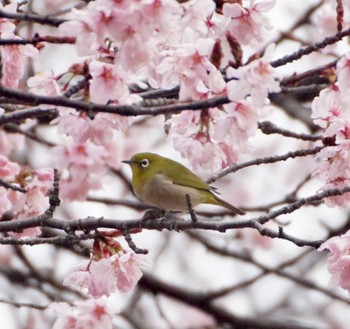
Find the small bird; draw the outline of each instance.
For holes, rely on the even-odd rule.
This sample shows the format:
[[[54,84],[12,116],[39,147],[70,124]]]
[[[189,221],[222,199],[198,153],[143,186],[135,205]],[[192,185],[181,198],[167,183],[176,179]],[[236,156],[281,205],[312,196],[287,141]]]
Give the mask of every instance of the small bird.
[[[214,194],[216,192],[216,188],[210,186],[191,171],[181,164],[175,161],[153,153],[137,153],[129,160],[121,161],[131,166],[132,173],[132,184],[134,192],[141,200],[150,205],[168,211],[184,212],[189,211],[188,202],[185,195],[188,195],[192,206],[194,207],[200,204],[210,204],[222,206],[230,210],[235,214],[244,215],[244,211],[231,205]]]

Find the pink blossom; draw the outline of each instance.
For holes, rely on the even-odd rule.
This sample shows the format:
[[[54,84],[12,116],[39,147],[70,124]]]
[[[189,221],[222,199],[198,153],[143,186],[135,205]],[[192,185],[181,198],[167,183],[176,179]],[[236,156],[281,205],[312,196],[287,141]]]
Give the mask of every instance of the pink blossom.
[[[73,110],[61,111],[61,116],[54,121],[58,123],[58,132],[71,136],[76,144],[83,144],[88,141],[90,141],[97,145],[105,145],[112,141],[114,133],[118,130],[126,131],[129,126],[130,119],[116,114],[104,113],[97,113],[93,120],[91,119],[84,113]]]
[[[134,287],[142,276],[142,273],[138,266],[150,266],[149,260],[148,262],[143,255],[139,255],[134,252],[130,251],[125,253],[119,257],[114,260],[113,265],[116,271],[117,283],[118,288],[121,292],[125,292],[129,291],[134,288]]]
[[[0,188],[0,216],[4,215],[7,211],[13,220],[29,218],[42,214],[48,207],[48,193],[52,187],[53,177],[53,173],[51,169],[31,170],[28,168],[19,168],[18,164],[11,165],[11,163],[6,161],[4,157],[0,157],[0,162],[2,162],[2,171],[8,175],[4,179],[13,184],[18,185],[25,189],[25,193],[10,189]],[[39,228],[33,228],[31,229],[27,229],[19,233],[17,232],[9,232],[10,235],[18,237],[28,237],[37,236],[41,232]]]
[[[227,162],[226,154],[219,144],[208,140],[207,141],[207,137],[199,135],[193,136],[187,136],[182,138],[178,138],[174,139],[174,148],[181,153],[182,156],[190,161],[190,163],[194,170],[198,172],[200,171],[207,173],[213,173],[213,172],[223,168]]]
[[[32,77],[27,80],[27,84],[31,92],[32,92],[39,95],[50,96],[55,96],[61,94],[61,89],[59,85],[58,86],[57,78],[54,76],[52,71],[46,71],[41,73],[40,73]]]
[[[330,124],[334,121],[340,116],[342,111],[341,106],[342,108],[341,97],[341,92],[337,86],[332,86],[332,87],[324,89],[321,91],[318,97],[315,97],[312,103],[312,116],[314,123],[325,129],[329,127]]]
[[[170,31],[174,32],[172,27],[178,28],[175,17],[180,18],[182,11],[180,5],[174,0],[161,1],[157,0],[138,1],[134,0],[126,1],[119,1],[117,6],[113,0],[102,0],[91,2],[82,10],[75,10],[72,20],[61,25],[60,28],[65,35],[69,34],[77,37],[77,46],[79,55],[91,55],[110,51],[105,42],[107,38],[110,42],[111,49],[119,49],[115,56],[116,61],[122,68],[135,72],[143,67],[147,67],[152,59],[157,56],[157,44],[164,42],[171,36]]]
[[[350,169],[349,165],[350,161],[350,140],[340,143],[340,145],[325,147],[316,157],[321,160],[314,170],[313,175],[318,175],[325,181],[325,185],[322,188],[322,190],[331,189],[339,189],[350,186]],[[329,206],[337,206],[346,207],[350,201],[350,193],[346,193],[342,195],[330,197],[325,199],[325,203]]]
[[[88,293],[96,298],[98,298],[104,295],[107,296],[117,291],[126,292],[134,288],[141,277],[142,273],[138,266],[144,266],[148,264],[142,255],[138,255],[131,251],[120,254],[115,254],[110,257],[97,260],[93,260],[90,262],[84,261],[70,274],[64,279],[64,284],[82,288],[87,288]]]
[[[98,328],[109,329],[113,329],[113,315],[119,311],[113,306],[102,299],[97,300],[93,299],[83,301],[78,301],[72,306],[64,302],[55,303],[51,303],[49,307],[52,310],[56,313],[58,317],[54,323],[52,329],[94,329]]]
[[[98,113],[92,121],[85,113],[78,112],[72,109],[65,110],[60,109],[61,116],[54,121],[58,124],[58,131],[66,135],[70,138],[65,145],[55,147],[50,151],[55,162],[55,166],[62,171],[60,192],[63,199],[68,200],[83,200],[90,191],[101,188],[102,184],[102,178],[109,166],[116,167],[119,163],[119,158],[121,151],[121,145],[120,130],[126,130],[130,122],[129,118],[107,113]]]
[[[148,80],[153,87],[159,87],[167,89],[171,89],[180,84],[180,99],[201,99],[209,96],[212,88],[214,93],[225,86],[221,74],[210,61],[210,57],[215,41],[213,38],[199,38],[193,43],[184,43],[179,46],[169,50],[165,50],[162,54],[163,58],[152,74],[152,77]],[[216,79],[219,83],[220,87],[219,89],[212,81]]]
[[[342,195],[334,196],[325,199],[325,203],[330,207],[334,207],[337,206],[342,207],[346,207],[349,205],[350,201],[350,192],[347,192]],[[350,179],[342,177],[337,178],[337,179],[326,184],[322,187],[322,190],[333,189],[341,189],[346,187],[350,187]]]
[[[92,102],[106,104],[112,100],[119,103],[129,103],[129,90],[125,82],[123,76],[119,73],[123,71],[122,70],[111,64],[99,62],[100,61],[94,61],[89,64],[89,70],[92,77],[89,88],[90,94],[90,98]]]
[[[31,170],[24,168],[18,175],[22,181],[22,185],[28,191],[24,193],[11,190],[8,191],[7,196],[12,205],[10,210],[15,219],[23,219],[37,216],[43,213],[49,206],[48,199],[48,195],[52,187],[53,181],[53,173],[52,169],[44,169],[31,171]],[[34,228],[32,229],[27,229],[19,233],[14,232],[10,233],[12,236],[21,237],[28,237],[36,236],[42,232],[39,228]]]
[[[191,2],[193,1],[185,2],[183,6],[185,12],[181,20],[181,24],[186,27],[190,28],[198,33],[200,37],[204,37],[208,36],[209,31],[209,27],[207,23],[207,19],[210,19],[215,11],[215,5],[214,1],[210,0],[200,0],[202,1]]]
[[[342,288],[348,291],[350,297],[350,256],[349,252],[350,248],[350,231],[347,231],[346,233],[340,236],[336,236],[331,238],[322,244],[318,250],[321,251],[328,249],[331,253],[328,258],[328,269],[332,276],[331,279],[331,284]]]
[[[159,33],[167,35],[169,30],[174,29],[174,24],[183,14],[183,9],[176,0],[146,0],[141,3],[141,11],[143,18],[147,23],[147,25],[153,25],[153,29]],[[204,0],[200,2],[205,2]]]
[[[247,151],[249,146],[248,142],[249,138],[255,135],[257,128],[257,120],[263,117],[263,112],[253,105],[248,101],[237,103],[234,102],[224,105],[224,110],[212,109],[204,114],[199,112],[185,111],[178,115],[172,117],[169,134],[169,138],[173,141],[175,149],[180,152],[182,156],[190,161],[192,167],[197,171],[202,170],[206,173],[211,173],[221,169],[235,162],[239,159],[239,155]]]
[[[18,164],[14,162],[9,161],[5,156],[0,155],[0,177],[9,179],[9,178],[13,180],[15,175],[18,173],[20,168]]]
[[[347,52],[337,63],[336,70],[337,76],[337,80],[340,92],[347,102],[349,101],[350,97],[349,98],[350,82],[350,52]]]
[[[313,175],[318,175],[326,182],[322,189],[337,188],[342,188],[350,185],[350,112],[348,90],[350,86],[348,80],[350,69],[349,54],[346,54],[339,62],[336,69],[338,80],[335,84],[321,91],[319,96],[315,98],[312,104],[312,117],[315,123],[323,128],[323,136],[329,139],[329,143],[333,143],[323,149],[317,156],[320,161],[314,171]],[[350,192],[345,194],[325,199],[328,206],[340,206],[344,207],[348,205],[350,201]]]
[[[251,102],[245,101],[238,103],[233,102],[224,105],[225,111],[217,111],[212,114],[215,119],[215,121],[213,137],[218,141],[225,142],[229,145],[233,145],[238,148],[244,147],[250,137],[254,136],[257,130],[257,121],[262,117],[261,112],[258,107],[252,106]]]
[[[226,161],[225,153],[221,148],[219,144],[210,139],[209,135],[199,130],[202,118],[200,112],[185,111],[175,116],[170,120],[171,124],[169,134],[169,138],[173,141],[175,149],[180,152],[182,156],[190,161],[192,167],[197,171],[200,169],[206,172],[214,171],[222,168],[222,163]]]
[[[3,75],[1,81],[4,86],[11,88],[17,88],[19,79],[23,76],[24,71],[24,67],[26,58],[30,57],[34,57],[38,54],[38,50],[33,46],[28,44],[29,45],[12,45],[2,46],[0,49],[2,59],[3,71],[2,70]],[[12,33],[2,34],[1,37],[5,39],[9,38],[16,39],[21,39]]]
[[[97,54],[97,52],[99,45],[96,34],[94,31],[95,28],[94,23],[90,18],[88,12],[81,10],[71,9],[74,15],[74,19],[68,21],[63,23],[59,27],[60,32],[65,36],[77,36],[76,43],[77,49],[79,56],[85,56]],[[89,8],[96,2],[90,2],[87,7]]]
[[[259,59],[252,61],[248,65],[240,67],[236,69],[229,67],[227,70],[227,74],[228,78],[234,78],[227,83],[228,96],[231,101],[241,101],[250,94],[253,104],[259,106],[263,106],[266,102],[268,93],[280,91],[280,86],[278,80],[280,77],[276,70],[270,64],[275,48],[275,44],[271,44],[267,47],[263,56]]]
[[[264,1],[246,0],[242,6],[237,3],[224,3],[223,8],[223,13],[229,20],[226,26],[226,31],[232,34],[238,42],[244,45],[254,45],[264,40],[264,35],[267,30],[272,29],[268,19],[264,13],[270,10],[275,4],[276,0],[262,0]]]
[[[320,161],[319,166],[315,169],[314,174],[319,174],[324,180],[328,182],[332,182],[337,180],[341,177],[350,177],[350,169],[349,165],[350,157],[350,140],[346,143],[342,143],[341,145],[331,146],[325,148],[320,151],[317,157]]]
[[[89,191],[100,188],[102,184],[101,179],[102,175],[107,171],[104,159],[108,156],[105,150],[102,146],[98,146],[90,142],[77,145],[72,144],[65,146],[60,146],[54,147],[51,151],[51,155],[55,162],[55,166],[62,171],[60,191],[60,196],[66,200],[83,200]]]

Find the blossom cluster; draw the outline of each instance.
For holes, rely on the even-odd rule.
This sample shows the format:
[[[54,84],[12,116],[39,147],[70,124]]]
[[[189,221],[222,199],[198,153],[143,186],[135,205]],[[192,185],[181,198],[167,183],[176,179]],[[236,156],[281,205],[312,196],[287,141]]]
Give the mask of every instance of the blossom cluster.
[[[271,27],[266,14],[275,4],[276,0],[246,0],[220,5],[212,0],[193,0],[182,2],[174,0],[98,0],[88,2],[87,6],[72,11],[72,15],[59,28],[63,37],[75,36],[75,46],[81,62],[72,64],[66,73],[43,72],[27,80],[27,88],[33,93],[45,96],[66,96],[76,84],[84,85],[73,97],[100,104],[134,104],[142,100],[139,90],[158,88],[166,90],[178,87],[180,102],[212,99],[216,97],[228,97],[229,103],[205,110],[175,114],[166,122],[170,125],[169,138],[177,151],[190,160],[193,168],[214,171],[237,161],[241,153],[249,149],[248,141],[256,132],[258,120],[264,115],[269,93],[279,91],[279,75],[270,64],[275,48],[271,45],[265,49],[264,55],[256,54],[243,64],[243,46],[254,47],[264,41],[265,33]],[[61,173],[60,186],[60,198],[67,200],[84,200],[90,191],[101,188],[103,176],[110,167],[115,167],[119,162],[123,149],[121,134],[127,131],[133,120],[116,114],[98,113],[86,113],[70,108],[57,108],[59,115],[51,122],[59,134],[57,145],[51,148],[49,156]],[[54,329],[112,327],[112,315],[116,312],[108,308],[100,298],[108,297],[115,293],[130,291],[142,276],[140,266],[146,265],[145,259],[131,251],[126,251],[113,239],[106,236],[95,242],[91,259],[83,262],[64,279],[63,283],[85,291],[92,298],[85,302],[77,302],[72,306],[62,303],[52,306],[58,315]],[[52,184],[52,176],[42,171],[26,171],[3,158],[3,178],[12,183],[21,183],[18,178],[23,177],[26,193],[0,188],[4,201],[2,214],[10,211],[18,218],[38,215],[47,208],[48,181]],[[2,46],[1,53],[3,68],[2,84],[6,87],[15,88],[23,74],[23,59],[34,56],[39,52],[34,46]],[[14,24],[6,20],[0,20],[1,37],[17,38]],[[16,11],[15,7],[6,9]]]
[[[270,64],[274,47],[268,47],[264,56],[241,65],[242,46],[255,46],[264,40],[265,32],[271,28],[266,14],[275,4],[274,0],[255,1],[251,0],[234,3],[224,3],[221,7],[212,0],[179,2],[174,0],[119,1],[117,6],[113,0],[97,0],[78,10],[74,10],[70,19],[59,27],[62,34],[75,37],[78,54],[84,58],[89,78],[89,86],[84,91],[84,97],[90,101],[103,104],[130,104],[140,101],[141,97],[130,91],[130,85],[135,85],[139,88],[154,88],[171,89],[179,86],[179,101],[202,100],[228,95],[232,103],[200,113],[182,113],[174,116],[166,123],[170,125],[169,140],[173,142],[175,149],[188,159],[193,168],[208,172],[217,170],[237,161],[241,153],[249,150],[248,140],[257,131],[257,122],[263,115],[268,93],[279,91],[279,76]],[[60,117],[56,122],[60,132],[71,137],[67,144],[56,148],[53,154],[55,159],[67,159],[58,163],[58,168],[63,170],[61,196],[69,200],[83,200],[90,190],[101,188],[101,178],[110,164],[115,166],[122,151],[118,143],[119,131],[126,131],[132,121],[108,114],[96,114],[92,124],[88,115],[79,113],[73,110],[60,110]],[[58,90],[61,95],[63,91],[56,87],[48,90]],[[75,64],[73,75],[78,76]],[[39,92],[45,92],[46,88],[41,88]],[[80,182],[72,185],[73,180]]]
[[[61,144],[54,147],[50,150],[50,157],[54,162],[49,164],[53,165],[62,172],[60,186],[60,197],[64,200],[81,200],[85,199],[89,191],[101,188],[102,184],[101,179],[109,167],[115,167],[119,161],[120,149],[117,148],[120,144],[120,131],[125,131],[129,124],[129,119],[121,116],[104,113],[97,113],[92,121],[86,113],[79,112],[74,109],[59,108],[60,116],[51,123],[57,125],[57,131],[66,137]],[[52,72],[43,74],[39,74],[27,80],[27,84],[31,91],[38,94],[50,96],[56,96],[63,93],[63,88]],[[96,84],[102,87],[103,84],[108,90],[109,81],[113,80],[115,77],[112,73],[113,68],[105,64],[98,62],[90,62],[90,72],[93,77],[90,85],[90,89]],[[103,101],[97,97],[99,88],[93,88],[94,92],[89,93],[95,102]],[[124,90],[118,94],[122,97],[129,95],[128,91]],[[110,96],[115,95],[114,91],[110,90]],[[106,76],[105,81],[100,76]],[[74,71],[79,71],[75,66]]]
[[[335,286],[339,286],[343,289],[347,291],[350,297],[350,259],[349,255],[350,245],[350,231],[347,231],[344,235],[338,236],[333,237],[322,244],[318,250],[321,251],[327,249],[330,251],[330,255],[328,257],[328,269],[331,275],[331,285]]]
[[[76,302],[73,308],[66,303],[51,303],[50,308],[54,310],[58,316],[53,327],[55,329],[94,328],[112,328],[112,315],[117,313],[118,311],[115,307],[111,309],[108,305],[108,302],[103,299],[117,292],[126,293],[135,287],[142,275],[140,266],[149,267],[150,263],[143,255],[139,255],[132,251],[125,251],[119,243],[107,234],[101,233],[100,238],[95,240],[93,248],[93,257],[88,261],[84,260],[69,274],[65,278],[63,284],[68,285],[80,290],[85,290],[89,294],[90,298],[82,302]]]
[[[315,98],[312,104],[312,117],[315,123],[323,129],[323,135],[326,147],[318,154],[319,164],[315,170],[313,175],[319,175],[325,182],[323,189],[336,188],[341,188],[349,186],[350,180],[350,115],[349,98],[350,54],[348,53],[338,61],[336,69],[337,82],[322,91],[319,96]],[[346,193],[342,195],[331,197],[326,199],[326,203],[330,206],[345,206],[349,204],[350,198],[350,193]]]
[[[1,83],[5,86],[11,88],[17,88],[18,86],[19,80],[23,77],[26,59],[35,57],[39,54],[38,49],[29,44],[27,45],[8,45],[0,47],[1,60],[2,64],[2,74]],[[15,33],[16,25],[11,22],[5,18],[0,18],[0,33],[1,39],[14,39],[18,40],[22,39]],[[0,3],[0,9],[3,9],[8,12],[12,13],[16,12],[17,8],[16,3],[11,3],[5,6]]]
[[[78,328],[91,329],[100,328],[109,329],[113,329],[113,315],[117,313],[118,309],[114,305],[103,299],[91,299],[84,301],[77,301],[72,305],[62,302],[58,302],[50,304],[50,309],[55,312],[58,317],[51,329],[80,329]]]
[[[320,176],[325,182],[323,189],[350,187],[350,113],[349,99],[350,53],[347,53],[338,61],[336,69],[337,82],[325,89],[321,91],[319,97],[315,98],[312,104],[312,115],[314,122],[320,126],[323,130],[324,143],[326,146],[318,155],[319,163],[313,174]],[[328,269],[332,276],[331,283],[344,289],[350,293],[349,277],[350,273],[349,255],[350,243],[350,230],[346,234],[334,237],[326,241],[319,249],[321,251],[327,249],[331,252],[328,263]],[[330,206],[348,206],[350,201],[350,193],[345,193],[342,195],[330,197],[326,199],[326,203]]]
[[[33,170],[27,167],[22,167],[17,163],[9,161],[7,157],[0,155],[0,179],[4,182],[11,184],[13,188],[0,186],[0,216],[3,220],[22,219],[31,218],[42,214],[49,207],[48,199],[48,195],[53,183],[53,169],[47,169]],[[33,228],[31,229],[26,229],[20,233],[11,233],[17,237],[26,236],[35,236],[41,233],[38,228]],[[21,188],[21,190],[15,188]]]

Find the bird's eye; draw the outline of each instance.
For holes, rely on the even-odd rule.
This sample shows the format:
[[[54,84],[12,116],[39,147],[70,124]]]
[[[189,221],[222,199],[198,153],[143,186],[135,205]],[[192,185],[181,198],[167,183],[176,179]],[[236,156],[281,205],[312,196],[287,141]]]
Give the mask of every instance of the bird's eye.
[[[147,159],[143,159],[141,162],[141,167],[145,168],[149,166],[149,160]]]

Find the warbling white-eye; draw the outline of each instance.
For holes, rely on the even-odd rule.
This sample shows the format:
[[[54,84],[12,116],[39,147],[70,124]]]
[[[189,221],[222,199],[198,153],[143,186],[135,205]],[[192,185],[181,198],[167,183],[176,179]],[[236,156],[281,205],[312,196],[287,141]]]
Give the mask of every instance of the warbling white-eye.
[[[244,211],[233,206],[220,198],[214,194],[215,188],[210,186],[191,171],[181,164],[175,161],[153,153],[139,153],[132,156],[131,160],[121,161],[130,165],[132,172],[132,184],[135,194],[145,203],[163,210],[172,211],[189,211],[186,195],[190,196],[190,204],[194,207],[200,204],[210,204],[222,206],[230,210],[235,214],[244,215]]]

